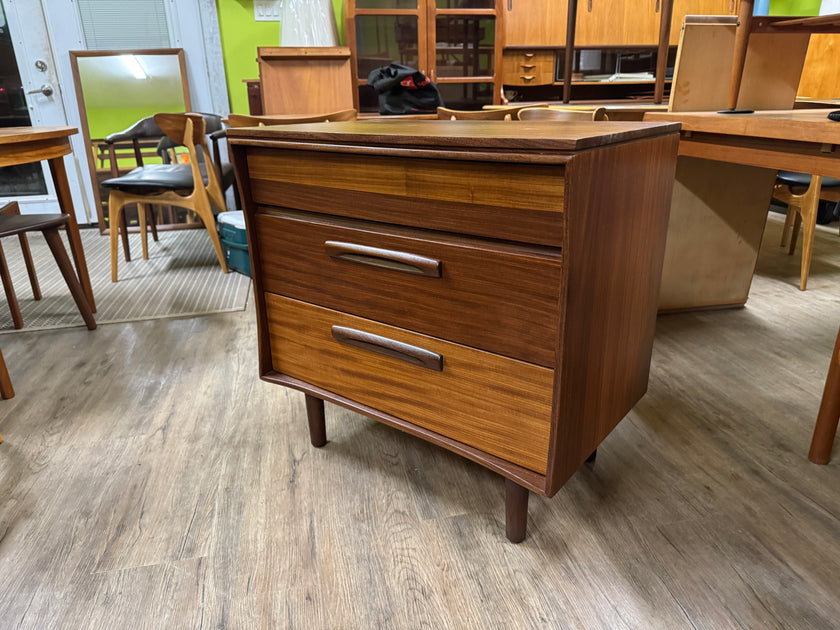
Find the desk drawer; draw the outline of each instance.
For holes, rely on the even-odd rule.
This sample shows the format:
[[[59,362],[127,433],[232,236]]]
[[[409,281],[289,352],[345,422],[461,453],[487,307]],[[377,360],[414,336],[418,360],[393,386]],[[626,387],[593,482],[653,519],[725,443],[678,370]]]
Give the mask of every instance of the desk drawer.
[[[504,85],[522,86],[527,85],[550,85],[554,83],[555,77],[555,55],[553,51],[506,50],[503,54],[502,76]]]
[[[481,240],[287,211],[256,214],[256,233],[264,290],[413,330],[466,345],[550,367],[554,365],[560,318],[561,257],[559,250],[494,244]]]
[[[466,347],[276,295],[266,293],[265,298],[273,367],[276,371],[294,377],[543,474],[546,473],[551,411],[553,370]]]
[[[563,165],[469,161],[371,155],[359,156],[350,154],[312,151],[274,150],[252,148],[247,155],[251,192],[254,203],[456,233],[552,246],[562,246],[565,190]]]

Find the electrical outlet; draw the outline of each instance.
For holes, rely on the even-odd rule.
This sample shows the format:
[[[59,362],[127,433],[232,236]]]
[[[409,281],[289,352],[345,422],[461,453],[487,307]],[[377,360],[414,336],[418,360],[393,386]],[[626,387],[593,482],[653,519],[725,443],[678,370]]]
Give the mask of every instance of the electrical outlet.
[[[254,0],[254,13],[256,21],[281,21],[281,12],[282,0]]]

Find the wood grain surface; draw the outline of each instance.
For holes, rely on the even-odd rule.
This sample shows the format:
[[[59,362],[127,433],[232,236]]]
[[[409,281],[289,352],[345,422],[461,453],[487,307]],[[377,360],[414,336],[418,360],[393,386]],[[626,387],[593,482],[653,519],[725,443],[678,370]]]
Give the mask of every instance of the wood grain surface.
[[[541,474],[546,472],[554,371],[405,330],[268,293],[265,297],[273,365],[275,371],[307,382],[485,451]],[[332,331],[336,325],[383,338],[383,347],[389,340],[440,355],[443,370],[435,371],[389,355],[384,346],[380,351],[365,350],[340,341]]]
[[[553,367],[560,320],[561,260],[560,250],[495,243],[426,231],[410,231],[396,227],[345,221],[321,215],[277,211],[256,216],[256,237],[260,245],[263,290],[391,324],[548,367]],[[415,267],[387,265],[388,259],[369,257],[330,258],[326,249],[328,243],[365,246],[397,254],[420,256],[439,262],[439,277],[426,277],[413,272]]]
[[[648,393],[600,447],[596,463],[582,467],[553,499],[531,496],[528,538],[517,547],[503,539],[504,482],[498,475],[453,453],[332,404],[325,406],[329,443],[320,450],[309,445],[303,394],[258,380],[254,310],[195,318],[174,319],[2,335],[0,342],[18,394],[0,406],[0,625],[28,630],[126,628],[196,629],[475,628],[669,628],[833,628],[840,617],[840,493],[840,459],[820,467],[807,461],[808,447],[838,326],[837,273],[840,263],[837,224],[818,227],[808,292],[798,291],[799,260],[778,245],[784,214],[769,223],[747,308],[659,316]]]

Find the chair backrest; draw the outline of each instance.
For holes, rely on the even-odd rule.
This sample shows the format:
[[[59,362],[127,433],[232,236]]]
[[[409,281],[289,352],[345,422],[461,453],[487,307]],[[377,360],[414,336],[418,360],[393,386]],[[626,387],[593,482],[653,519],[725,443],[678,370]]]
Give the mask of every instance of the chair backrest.
[[[495,107],[490,109],[474,110],[457,110],[444,107],[438,107],[436,111],[438,119],[449,120],[514,120],[521,109],[527,108],[546,107],[548,104],[533,104],[528,105],[505,107]]]
[[[358,117],[356,109],[348,109],[334,112],[314,115],[277,115],[255,116],[231,113],[227,118],[227,123],[231,128],[245,127],[324,122],[331,122],[354,120]]]
[[[557,108],[549,107],[522,108],[518,113],[518,119],[523,121],[530,120],[571,121],[606,121],[608,118],[604,107],[591,107],[587,108],[583,107]]]
[[[162,113],[154,115],[154,121],[167,137],[179,145],[183,145],[188,150],[194,185],[194,194],[201,194],[201,190],[209,195],[211,201],[222,211],[225,207],[224,199],[220,186],[218,166],[213,163],[207,142],[205,119],[202,114],[194,113]],[[201,147],[203,159],[206,164],[206,172],[207,182],[206,186],[199,166],[200,162],[197,147]]]

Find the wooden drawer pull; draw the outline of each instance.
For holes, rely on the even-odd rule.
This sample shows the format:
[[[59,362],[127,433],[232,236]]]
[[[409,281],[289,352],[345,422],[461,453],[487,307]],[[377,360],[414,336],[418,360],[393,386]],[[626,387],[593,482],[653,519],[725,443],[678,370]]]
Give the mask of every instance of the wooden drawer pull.
[[[527,59],[529,60],[535,56],[535,53],[531,53],[523,53],[523,56]]]
[[[443,365],[443,357],[439,354],[414,346],[352,328],[333,325],[331,329],[333,338],[342,343],[365,350],[400,360],[418,366],[437,371],[442,371]]]
[[[536,64],[521,64],[521,67],[525,70],[529,70],[535,68],[536,68]]]
[[[530,81],[535,79],[535,75],[520,75],[520,78],[525,81]]]
[[[431,277],[441,277],[441,262],[438,260],[409,253],[366,246],[352,243],[332,241],[325,241],[325,249],[328,255],[332,258],[370,266],[390,269],[406,273]]]

